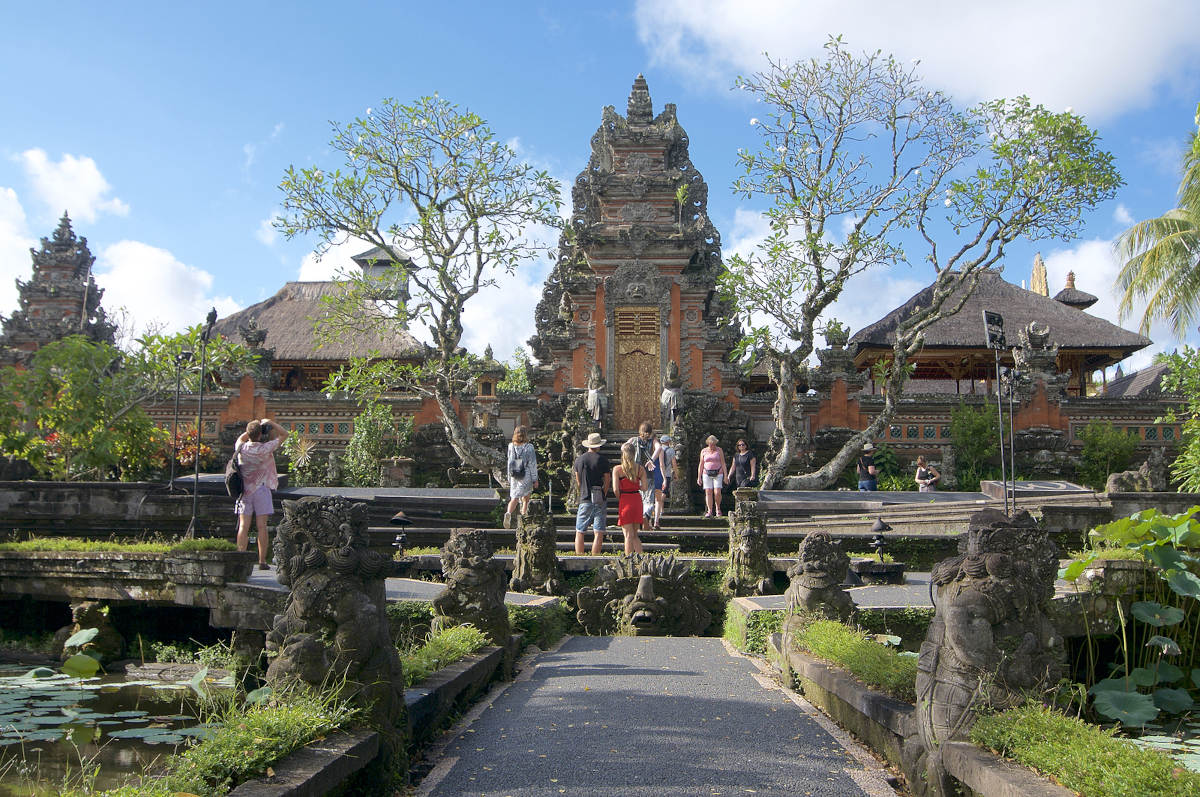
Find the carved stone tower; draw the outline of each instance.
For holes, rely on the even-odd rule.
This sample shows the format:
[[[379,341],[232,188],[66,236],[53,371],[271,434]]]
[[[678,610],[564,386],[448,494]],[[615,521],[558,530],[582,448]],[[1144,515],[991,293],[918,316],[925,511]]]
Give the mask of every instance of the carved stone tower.
[[[616,430],[632,430],[643,420],[659,418],[659,397],[669,362],[677,362],[684,388],[711,392],[736,405],[740,395],[737,370],[727,362],[728,351],[741,334],[735,326],[721,325],[722,308],[713,288],[722,269],[719,235],[707,215],[707,185],[688,157],[688,136],[676,120],[676,107],[671,103],[655,118],[646,82],[641,75],[635,79],[624,118],[610,106],[604,108],[601,126],[591,140],[591,157],[572,190],[573,216],[560,244],[560,258],[548,279],[536,312],[537,334],[529,341],[541,364],[535,375],[535,392],[557,394],[587,387],[593,363],[603,370]]]
[[[96,286],[91,270],[95,259],[88,248],[86,238],[77,238],[65,212],[51,238],[41,238],[41,250],[32,249],[33,275],[28,282],[17,280],[19,295],[19,309],[1,322],[4,330],[0,334],[0,365],[25,364],[36,350],[42,346],[73,334],[81,334],[95,341],[115,343],[115,325],[109,322],[99,303],[104,292]]]

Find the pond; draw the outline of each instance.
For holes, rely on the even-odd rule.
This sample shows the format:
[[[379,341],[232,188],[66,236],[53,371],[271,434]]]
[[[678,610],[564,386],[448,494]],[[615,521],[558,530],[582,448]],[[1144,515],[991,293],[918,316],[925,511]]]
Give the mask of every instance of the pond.
[[[198,719],[198,696],[189,681],[130,680],[121,674],[79,679],[45,668],[0,666],[0,797],[56,793],[55,787],[69,773],[78,773],[82,766],[99,768],[93,787],[100,789],[122,785],[131,775],[140,773],[173,753],[176,746],[211,733]]]
[[[1169,755],[1189,770],[1200,772],[1200,717],[1189,714],[1182,717],[1175,717],[1159,722],[1151,722],[1144,726],[1140,736],[1129,739],[1138,746],[1161,751]]]

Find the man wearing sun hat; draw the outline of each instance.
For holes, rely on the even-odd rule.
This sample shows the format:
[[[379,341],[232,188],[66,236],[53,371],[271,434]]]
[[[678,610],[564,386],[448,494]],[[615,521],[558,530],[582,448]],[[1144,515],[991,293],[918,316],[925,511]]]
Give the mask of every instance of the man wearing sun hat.
[[[877,469],[874,463],[873,454],[875,447],[869,442],[863,446],[863,454],[857,461],[858,491],[877,491]]]
[[[606,526],[607,496],[611,489],[611,470],[609,461],[598,451],[606,442],[598,433],[592,432],[582,444],[586,451],[577,458],[573,467],[573,475],[580,494],[576,522],[575,550],[577,554],[585,554],[585,532],[590,524],[593,529],[592,555],[601,555]]]

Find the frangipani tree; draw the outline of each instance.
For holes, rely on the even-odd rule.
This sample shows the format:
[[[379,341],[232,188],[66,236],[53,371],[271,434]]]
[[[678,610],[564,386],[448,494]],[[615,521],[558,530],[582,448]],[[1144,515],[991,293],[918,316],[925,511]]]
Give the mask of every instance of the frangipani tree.
[[[1073,112],[1053,113],[1024,99],[988,101],[966,111],[956,108],[950,98],[923,85],[914,66],[880,53],[853,54],[836,37],[826,44],[824,56],[794,63],[770,60],[766,70],[738,80],[737,86],[762,102],[762,116],[754,121],[759,147],[738,153],[744,171],[734,189],[747,198],[768,197],[769,234],[750,257],[731,256],[719,286],[747,333],[736,353],[747,362],[765,360],[776,391],[775,434],[761,471],[763,488],[777,484],[795,457],[801,440],[794,408],[797,370],[814,351],[814,337],[829,324],[824,315],[851,277],[868,270],[925,260],[932,268],[933,287],[931,305],[915,308],[895,332],[882,412],[818,470],[788,481],[794,489],[827,487],[892,418],[907,375],[909,359],[921,349],[924,329],[957,311],[969,296],[981,271],[1002,262],[1006,246],[1017,238],[1066,240],[1078,233],[1083,211],[1111,197],[1121,182],[1110,154],[1099,149],[1096,134]]]
[[[507,483],[503,454],[479,444],[458,419],[453,400],[473,376],[469,360],[461,349],[463,307],[475,294],[496,283],[496,277],[546,253],[548,248],[526,234],[532,225],[559,226],[560,186],[549,174],[522,162],[510,145],[497,141],[484,119],[435,95],[404,104],[390,99],[346,125],[334,124],[330,149],[341,162],[335,167],[288,168],[282,183],[283,211],[276,224],[288,238],[313,232],[319,239],[318,253],[350,237],[378,247],[380,269],[344,275],[346,289],[330,299],[328,316],[320,322],[320,334],[330,339],[349,331],[368,331],[383,335],[419,324],[433,343],[423,365],[412,368],[364,357],[331,379],[329,388],[350,390],[361,397],[379,396],[384,389],[405,389],[436,400],[451,444],[462,460],[490,472],[500,483]]]

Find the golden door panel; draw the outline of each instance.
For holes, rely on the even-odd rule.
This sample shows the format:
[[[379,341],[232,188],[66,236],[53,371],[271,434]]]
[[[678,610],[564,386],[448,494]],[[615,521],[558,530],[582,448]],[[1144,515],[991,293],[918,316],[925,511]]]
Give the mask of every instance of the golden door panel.
[[[644,420],[656,422],[659,416],[660,347],[659,312],[658,307],[628,307],[614,310],[614,352],[615,356],[614,419],[618,430],[634,430]]]

